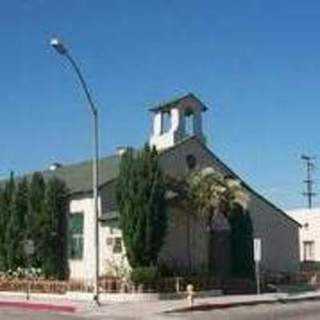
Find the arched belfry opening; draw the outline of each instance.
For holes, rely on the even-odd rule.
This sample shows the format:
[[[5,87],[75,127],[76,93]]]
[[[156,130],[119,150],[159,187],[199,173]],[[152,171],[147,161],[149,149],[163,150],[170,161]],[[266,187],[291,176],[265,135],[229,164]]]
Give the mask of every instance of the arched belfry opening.
[[[165,149],[174,145],[182,140],[195,135],[199,140],[204,142],[204,137],[202,129],[202,113],[207,110],[206,106],[196,97],[192,94],[187,95],[149,110],[153,113],[153,131],[150,140],[150,145],[155,147],[159,150]]]
[[[169,132],[171,128],[172,124],[171,118],[171,114],[168,110],[168,112],[163,112],[162,114],[162,118],[161,133],[163,134]]]
[[[195,117],[194,113],[191,109],[187,109],[184,115],[185,128],[185,132],[186,136],[193,136],[195,133]]]

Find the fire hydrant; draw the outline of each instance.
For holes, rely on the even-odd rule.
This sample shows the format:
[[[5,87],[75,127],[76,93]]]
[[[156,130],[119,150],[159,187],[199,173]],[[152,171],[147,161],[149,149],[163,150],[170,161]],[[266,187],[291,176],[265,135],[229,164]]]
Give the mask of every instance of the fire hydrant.
[[[190,307],[192,307],[194,302],[194,295],[195,297],[194,286],[192,284],[188,284],[186,290],[187,288],[187,298],[189,306]]]

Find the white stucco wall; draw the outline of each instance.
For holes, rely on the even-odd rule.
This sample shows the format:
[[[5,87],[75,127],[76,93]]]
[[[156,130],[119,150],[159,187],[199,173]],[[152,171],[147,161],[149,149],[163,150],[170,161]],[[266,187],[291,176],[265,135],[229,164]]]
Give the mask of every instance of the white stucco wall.
[[[84,218],[83,227],[83,255],[82,259],[69,259],[70,277],[72,279],[83,279],[85,278],[89,281],[93,281],[94,277],[94,263],[95,257],[93,248],[94,242],[94,221],[93,202],[92,198],[84,198],[78,199],[71,200],[70,205],[70,214],[78,213],[82,213]]]
[[[94,220],[93,199],[90,197],[86,197],[84,198],[79,198],[71,200],[70,205],[70,214],[78,213],[82,213],[84,218],[83,235],[83,255],[82,259],[69,259],[70,277],[72,279],[86,279],[88,283],[92,282],[94,278],[95,270],[95,234],[94,230],[95,226]],[[100,257],[99,261],[100,269],[100,274],[103,274],[104,264],[106,257],[105,243],[104,239],[108,233],[108,228],[104,227],[99,227],[99,247]],[[101,213],[101,198],[99,198],[99,209]]]
[[[310,209],[306,208],[300,208],[302,209],[291,210],[287,212],[290,216],[296,220],[302,225],[300,229],[300,260],[304,262],[304,253],[303,244],[305,241],[309,241],[314,242],[314,261],[320,261],[320,208],[314,208]]]
[[[128,262],[125,255],[125,248],[122,239],[122,233],[118,226],[114,226],[112,221],[110,225],[101,227],[102,232],[100,244],[101,260],[101,268],[100,266],[101,275],[116,276],[124,276],[130,270]],[[121,238],[122,246],[122,252],[116,253],[113,251],[115,239]],[[112,243],[109,241],[112,240]]]
[[[93,282],[95,271],[95,256],[94,245],[95,239],[94,234],[94,221],[93,200],[90,196],[83,198],[76,198],[70,201],[70,214],[79,213],[83,213],[84,220],[83,241],[83,255],[82,259],[69,259],[70,279],[81,280],[85,280],[89,284]],[[119,267],[128,268],[127,260],[123,258],[124,254],[124,247],[122,242],[123,253],[113,253],[113,245],[107,245],[107,239],[110,238],[114,239],[121,236],[121,232],[119,228],[113,224],[100,224],[99,231],[99,269],[100,275],[104,275],[109,272],[109,273]],[[105,200],[108,196],[109,189],[105,188],[100,191],[99,205],[100,215],[107,208],[104,208],[106,202],[110,205],[110,202]]]

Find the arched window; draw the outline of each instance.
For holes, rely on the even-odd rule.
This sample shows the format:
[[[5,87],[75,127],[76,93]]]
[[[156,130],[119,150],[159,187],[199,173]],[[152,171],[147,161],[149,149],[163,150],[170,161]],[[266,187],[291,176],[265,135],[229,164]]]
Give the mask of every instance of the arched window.
[[[196,167],[197,161],[194,155],[193,154],[189,154],[186,156],[186,160],[187,166],[189,170],[192,170]]]
[[[161,133],[164,133],[168,132],[171,128],[171,116],[170,112],[163,112],[162,115],[162,124]]]
[[[195,134],[194,125],[194,117],[195,119],[194,113],[190,110],[189,110],[185,112],[185,132],[187,136],[191,136]]]

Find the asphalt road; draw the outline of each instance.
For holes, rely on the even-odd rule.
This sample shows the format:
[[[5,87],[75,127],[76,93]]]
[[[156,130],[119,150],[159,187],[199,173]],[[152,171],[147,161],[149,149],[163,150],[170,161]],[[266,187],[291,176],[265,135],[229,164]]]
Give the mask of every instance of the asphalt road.
[[[166,315],[160,314],[152,316],[152,320],[178,320],[182,319],[203,320],[278,320],[320,320],[320,301],[313,302],[304,302],[288,304],[264,305],[252,307],[242,307],[227,309],[202,312],[198,312],[175,314]],[[97,320],[101,319],[110,320],[128,320],[139,319],[130,313],[130,307],[128,304],[128,317],[110,317],[106,314],[94,315],[78,315],[46,313],[34,312],[22,310],[10,310],[0,309],[0,319],[3,320],[81,320]]]
[[[316,301],[312,302],[305,302],[285,304],[262,305],[253,307],[242,307],[203,312],[198,312],[186,314],[174,315],[173,320],[185,319],[218,320],[293,320],[320,320],[320,301]]]

